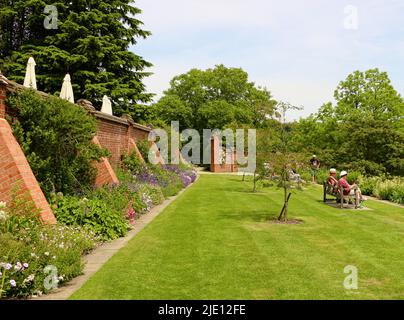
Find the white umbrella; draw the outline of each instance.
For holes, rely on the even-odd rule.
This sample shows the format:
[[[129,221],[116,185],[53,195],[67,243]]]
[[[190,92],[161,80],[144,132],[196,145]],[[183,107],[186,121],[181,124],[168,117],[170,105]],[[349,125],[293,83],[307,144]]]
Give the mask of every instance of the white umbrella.
[[[71,78],[69,74],[66,74],[66,75],[63,82],[62,87],[60,94],[60,98],[66,100],[67,100],[72,103],[74,103],[74,97],[73,90],[71,82]]]
[[[112,106],[112,104],[109,98],[105,95],[104,94],[102,108],[101,107],[101,112],[111,115],[113,115]]]
[[[32,88],[36,90],[37,90],[36,78],[35,73],[35,68],[36,64],[33,57],[30,57],[27,64],[26,73],[23,85],[28,88]]]

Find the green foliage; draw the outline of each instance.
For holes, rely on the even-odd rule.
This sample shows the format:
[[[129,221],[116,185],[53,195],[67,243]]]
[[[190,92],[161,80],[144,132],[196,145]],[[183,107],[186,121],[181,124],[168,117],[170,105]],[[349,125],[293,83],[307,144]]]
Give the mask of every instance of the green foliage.
[[[138,190],[140,194],[145,194],[151,198],[154,206],[161,204],[164,200],[164,194],[161,188],[158,186],[153,185],[149,184],[141,184]]]
[[[138,156],[135,152],[132,152],[132,153],[128,155],[124,155],[123,160],[122,162],[125,169],[133,174],[138,174],[143,170],[146,165]]]
[[[357,71],[349,75],[346,80],[341,82],[335,92],[336,106],[329,103],[322,106],[319,112],[306,119],[301,120],[294,126],[293,145],[295,151],[299,150],[309,154],[316,153],[320,159],[323,165],[330,167],[340,167],[361,172],[368,175],[378,175],[386,173],[404,175],[404,131],[403,118],[404,102],[402,98],[393,87],[387,73],[381,72],[377,69],[372,69],[365,72]]]
[[[49,291],[44,287],[45,279],[49,274],[44,273],[44,267],[51,265],[56,267],[55,283],[62,284],[81,274],[83,267],[81,259],[83,254],[93,249],[97,243],[97,239],[91,230],[79,228],[70,228],[62,224],[54,225],[44,225],[32,214],[26,211],[24,216],[19,213],[22,208],[8,207],[7,212],[8,216],[6,220],[0,220],[0,271],[2,275],[0,279],[0,297],[13,298],[23,298],[33,295],[37,295]],[[13,225],[11,229],[9,227],[11,223]]]
[[[6,208],[5,207],[6,203],[0,201],[0,216],[2,216],[1,212],[5,215],[5,219],[0,219],[1,224],[0,227],[0,233],[8,233],[12,234],[16,233],[20,230],[31,227],[32,224],[38,225],[41,223],[40,216],[40,212],[28,198],[26,193],[19,193],[19,185],[17,184],[12,187],[11,193],[11,199]]]
[[[13,130],[43,191],[48,195],[52,192],[62,192],[70,194],[79,188],[85,188],[92,185],[95,177],[95,171],[91,162],[98,160],[107,153],[91,142],[96,132],[96,121],[78,106],[52,96],[43,98],[31,90],[24,90],[23,92],[9,96],[7,102],[8,106],[17,112],[17,120],[13,124]]]
[[[166,198],[176,195],[184,186],[180,178],[176,173],[166,170],[162,168],[158,165],[151,165],[150,163],[149,168],[153,174],[157,177],[158,185],[159,185],[164,196]]]
[[[192,120],[193,118],[192,109],[183,102],[178,96],[174,95],[166,95],[161,98],[153,107],[156,113],[155,117],[163,121],[163,123],[169,124],[173,121],[179,121],[181,128],[183,129],[192,127]]]
[[[214,68],[205,70],[192,69],[187,73],[174,77],[170,83],[170,87],[160,101],[154,105],[156,119],[160,119],[168,124],[172,121],[180,121],[180,129],[193,128],[197,130],[208,129],[222,129],[234,125],[238,126],[242,124],[257,127],[262,126],[266,123],[268,115],[274,114],[276,104],[269,91],[264,88],[256,87],[254,83],[248,81],[248,74],[240,68],[228,68],[223,65],[218,65]]]
[[[136,103],[150,102],[151,95],[146,93],[142,79],[149,75],[142,70],[152,65],[128,49],[136,44],[139,38],[147,38],[151,33],[142,29],[142,23],[137,17],[142,11],[133,5],[133,1],[125,0],[103,1],[71,1],[15,0],[2,3],[0,13],[0,69],[11,79],[21,83],[24,77],[27,60],[31,55],[36,59],[38,88],[43,91],[54,94],[59,92],[64,75],[69,72],[72,77],[72,83],[76,98],[84,98],[90,100],[97,106],[101,106],[103,94],[111,97],[114,105],[114,112],[118,115],[125,113],[131,114],[138,121]],[[47,30],[44,26],[45,18],[49,15],[43,12],[46,5],[55,5],[58,11],[57,29]]]
[[[361,177],[360,182],[360,187],[363,194],[369,195],[377,197],[381,199],[387,200],[401,204],[404,204],[404,180],[402,177],[398,177],[388,178],[383,176],[381,177]]]
[[[148,140],[140,140],[136,142],[136,144],[140,153],[145,161],[146,161],[146,164],[149,160],[149,152],[150,146]]]
[[[124,197],[121,189],[117,188],[108,190],[102,189],[97,190],[90,199],[73,196],[54,195],[52,201],[55,215],[60,222],[70,226],[85,226],[99,236],[104,240],[110,240],[125,236],[129,228],[129,226],[124,216],[124,211],[128,205],[129,199]]]

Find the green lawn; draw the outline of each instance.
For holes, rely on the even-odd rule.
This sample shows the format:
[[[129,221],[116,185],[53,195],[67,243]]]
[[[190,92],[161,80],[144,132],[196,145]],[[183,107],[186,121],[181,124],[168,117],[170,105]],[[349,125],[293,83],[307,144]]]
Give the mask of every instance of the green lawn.
[[[366,205],[373,210],[365,211],[344,210],[332,208],[322,203],[322,188],[310,186],[306,191],[298,191],[291,197],[290,208],[291,217],[305,220],[302,225],[280,225],[267,222],[279,213],[282,206],[281,191],[274,188],[267,188],[255,194],[251,193],[252,182],[242,182],[240,176],[202,175],[199,180],[135,237],[78,291],[70,298],[75,299],[404,299],[404,209],[374,201],[368,201]],[[342,284],[346,275],[343,270],[346,265],[355,265],[359,272],[359,290],[345,290]]]

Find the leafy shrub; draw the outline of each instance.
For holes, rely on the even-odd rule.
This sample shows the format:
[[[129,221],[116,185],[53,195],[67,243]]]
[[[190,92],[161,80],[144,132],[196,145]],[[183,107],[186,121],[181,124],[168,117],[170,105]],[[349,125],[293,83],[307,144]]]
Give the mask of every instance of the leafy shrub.
[[[360,176],[359,179],[359,184],[362,194],[367,195],[374,196],[374,192],[376,188],[378,182],[382,181],[384,180],[380,177],[368,177]]]
[[[158,165],[149,165],[151,171],[155,174],[157,178],[158,184],[161,188],[163,193],[166,198],[176,195],[184,186],[180,177],[176,173],[172,171],[166,170],[162,167]]]
[[[143,171],[146,165],[138,156],[135,152],[132,152],[132,153],[128,155],[124,155],[123,160],[123,165],[125,169],[136,175]]]
[[[402,183],[401,183],[394,188],[390,197],[390,200],[399,204],[404,204],[404,184]]]
[[[113,207],[117,205],[118,201],[114,201],[113,203],[101,198],[101,196],[95,197],[89,200],[87,198],[81,199],[76,196],[64,196],[60,194],[58,196],[54,196],[52,200],[54,211],[58,221],[70,226],[85,226],[99,236],[104,240],[108,240],[115,239],[119,237],[125,236],[128,230],[129,226],[122,211],[119,211],[120,207]]]
[[[318,169],[317,176],[317,183],[322,184],[328,179],[329,174],[329,170],[327,169],[320,169],[319,171]],[[311,181],[310,179],[309,181]]]
[[[361,174],[361,172],[357,171],[348,171],[348,173],[347,180],[349,184],[359,183]]]
[[[402,204],[404,203],[403,198],[404,200],[404,179],[402,178],[396,178],[389,180],[379,181],[376,185],[374,192],[373,192],[376,197],[387,200]]]
[[[148,140],[140,140],[136,142],[136,146],[137,145],[139,151],[143,158],[146,162],[146,163],[150,162],[148,161],[148,157],[150,146]]]
[[[62,225],[44,225],[36,219],[30,219],[17,213],[13,209],[7,208],[7,218],[0,221],[1,230],[7,230],[4,225],[12,222],[16,224],[13,228],[13,232],[0,232],[0,297],[15,298],[22,298],[47,292],[49,288],[45,287],[45,278],[50,274],[43,271],[46,266],[53,266],[56,273],[52,281],[56,284],[61,284],[81,274],[83,267],[81,256],[94,248],[98,244],[95,236],[90,230],[79,228],[72,228]]]
[[[360,177],[360,187],[363,194],[369,195],[377,197],[381,199],[387,200],[401,204],[404,204],[404,178],[401,177],[389,178],[383,176],[379,177]]]
[[[148,195],[151,199],[154,206],[157,205],[161,204],[164,200],[164,195],[160,187],[155,185],[145,184],[141,184],[138,190],[140,194],[144,194]]]
[[[45,98],[38,95],[32,90],[24,90],[23,92],[11,94],[6,102],[10,108],[16,111],[17,119],[13,124],[13,131],[23,150],[36,177],[46,195],[49,196],[52,191],[60,191],[67,194],[71,194],[78,188],[84,188],[92,185],[95,177],[95,170],[92,165],[93,161],[98,160],[103,156],[107,155],[106,151],[92,143],[92,139],[96,132],[96,120],[90,116],[81,108],[64,100],[51,96]]]

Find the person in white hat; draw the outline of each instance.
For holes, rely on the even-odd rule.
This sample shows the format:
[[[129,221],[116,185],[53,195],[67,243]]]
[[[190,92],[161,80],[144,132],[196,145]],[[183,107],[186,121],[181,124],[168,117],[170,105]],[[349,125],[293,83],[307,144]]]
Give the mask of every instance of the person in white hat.
[[[329,176],[327,180],[327,184],[335,188],[338,184],[338,181],[336,177],[337,173],[337,170],[333,168],[331,168],[329,172]]]
[[[366,199],[363,199],[361,191],[356,183],[355,182],[352,186],[348,183],[347,178],[348,172],[344,170],[340,172],[340,178],[338,182],[343,188],[343,191],[344,195],[348,195],[355,196],[358,204],[359,203],[360,203]]]
[[[312,183],[316,183],[317,181],[317,173],[320,167],[320,162],[317,157],[316,155],[313,155],[310,161],[311,170],[312,182]]]

